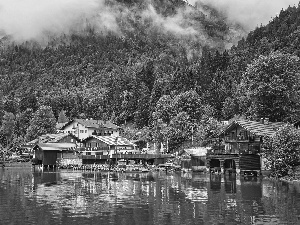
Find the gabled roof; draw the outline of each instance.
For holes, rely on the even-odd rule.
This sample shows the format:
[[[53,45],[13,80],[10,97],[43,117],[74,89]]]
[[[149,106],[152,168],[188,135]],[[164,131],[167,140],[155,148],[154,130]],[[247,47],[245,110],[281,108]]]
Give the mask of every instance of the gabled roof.
[[[71,150],[76,148],[76,144],[72,143],[38,143],[34,148],[38,147],[44,151],[52,151],[56,150],[61,151],[66,150],[64,151],[68,150]]]
[[[234,121],[225,128],[225,132],[227,132],[233,129],[238,125],[242,127],[251,133],[260,136],[271,136],[275,134],[278,129],[284,125],[286,124],[282,122],[269,122],[268,124],[260,123],[262,122],[253,121],[241,120],[237,120],[235,121]]]
[[[88,128],[96,128],[100,129],[101,127],[106,128],[115,129],[119,129],[120,127],[116,125],[109,121],[98,120],[88,119],[74,119],[70,121],[62,126],[60,129],[64,129],[67,126],[75,122],[76,122]]]
[[[56,143],[63,139],[64,138],[68,136],[71,136],[79,141],[79,139],[75,136],[73,134],[67,133],[57,133],[55,134],[48,134],[42,135],[38,138],[31,141],[26,144],[27,145],[34,145],[38,143]]]
[[[111,145],[116,146],[114,145],[119,145],[123,146],[125,145],[129,146],[127,145],[135,146],[135,144],[126,139],[126,138],[118,136],[99,136],[93,135],[89,137],[84,140],[83,141],[83,142],[88,139],[93,138],[97,139],[107,144],[107,145]]]
[[[205,156],[209,148],[205,147],[195,147],[197,148],[184,149],[184,153],[185,151],[188,155],[195,156]]]

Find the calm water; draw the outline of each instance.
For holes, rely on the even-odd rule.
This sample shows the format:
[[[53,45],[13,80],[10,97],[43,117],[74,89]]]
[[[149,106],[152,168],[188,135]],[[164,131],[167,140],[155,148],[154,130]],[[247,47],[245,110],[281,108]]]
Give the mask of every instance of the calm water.
[[[155,224],[159,225],[168,224],[257,224],[300,224],[300,186],[254,178],[247,180],[234,177],[213,176],[198,174],[166,174],[166,172],[141,174],[127,173],[110,173],[69,171],[47,172],[32,171],[31,168],[6,168],[0,170],[0,224],[79,224],[107,224],[130,225]]]

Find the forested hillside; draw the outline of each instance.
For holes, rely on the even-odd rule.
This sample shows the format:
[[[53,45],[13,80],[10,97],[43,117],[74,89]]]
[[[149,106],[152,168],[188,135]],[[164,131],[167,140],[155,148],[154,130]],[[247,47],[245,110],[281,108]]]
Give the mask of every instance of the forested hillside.
[[[190,139],[192,132],[198,142],[205,144],[205,139],[219,130],[219,120],[229,119],[237,115],[255,119],[262,117],[269,117],[271,121],[294,121],[298,119],[299,65],[300,7],[290,7],[282,12],[267,25],[257,28],[235,46],[229,48],[245,31],[237,24],[230,24],[223,15],[215,10],[200,4],[196,8],[178,0],[165,0],[142,4],[137,1],[106,2],[118,13],[114,30],[103,27],[99,28],[91,21],[85,21],[85,26],[79,30],[58,36],[48,34],[46,44],[33,40],[20,43],[7,36],[2,37],[0,61],[0,70],[2,133],[2,146],[13,146],[34,137],[27,134],[34,119],[46,107],[57,120],[60,111],[64,110],[67,118],[89,118],[111,120],[120,125],[132,125],[125,129],[125,134],[130,138],[150,139],[165,142],[168,138],[170,147],[173,151]]]

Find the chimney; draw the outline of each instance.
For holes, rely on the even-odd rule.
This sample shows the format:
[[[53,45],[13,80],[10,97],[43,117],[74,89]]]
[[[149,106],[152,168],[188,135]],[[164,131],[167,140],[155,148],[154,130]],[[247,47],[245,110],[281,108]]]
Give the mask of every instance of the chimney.
[[[264,118],[260,118],[260,123],[263,124],[264,124]]]
[[[264,118],[264,124],[267,125],[269,124],[269,118]]]

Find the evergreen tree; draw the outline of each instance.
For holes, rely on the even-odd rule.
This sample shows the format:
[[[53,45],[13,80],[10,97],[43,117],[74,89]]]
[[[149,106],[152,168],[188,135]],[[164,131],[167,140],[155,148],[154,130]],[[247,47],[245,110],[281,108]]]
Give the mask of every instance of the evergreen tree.
[[[68,122],[68,120],[65,114],[65,111],[63,110],[61,110],[58,117],[58,123],[64,123]]]
[[[12,140],[13,134],[14,136],[15,127],[16,121],[15,123],[15,118],[14,114],[9,112],[5,112],[5,113],[2,120],[1,133],[5,138],[6,139],[5,143],[2,143],[4,147],[5,145],[7,149],[9,147]]]

